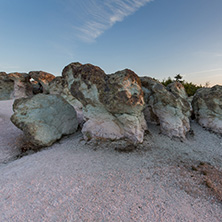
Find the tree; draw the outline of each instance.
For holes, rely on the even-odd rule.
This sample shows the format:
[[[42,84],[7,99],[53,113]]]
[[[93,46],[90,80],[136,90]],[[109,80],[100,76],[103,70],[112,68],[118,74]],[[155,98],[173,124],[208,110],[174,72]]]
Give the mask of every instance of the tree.
[[[202,88],[202,85],[198,85],[194,84],[191,82],[186,82],[185,80],[181,81],[182,77],[180,74],[178,74],[173,78],[177,79],[175,80],[178,81],[183,85],[188,96],[193,96],[199,88]],[[167,80],[164,79],[161,83],[165,86],[169,85],[170,83],[174,82],[169,76]]]
[[[210,87],[210,81],[208,81],[205,83],[205,87],[208,88]]]
[[[181,81],[183,77],[179,74],[177,74],[174,78],[177,80],[175,81],[181,82]]]

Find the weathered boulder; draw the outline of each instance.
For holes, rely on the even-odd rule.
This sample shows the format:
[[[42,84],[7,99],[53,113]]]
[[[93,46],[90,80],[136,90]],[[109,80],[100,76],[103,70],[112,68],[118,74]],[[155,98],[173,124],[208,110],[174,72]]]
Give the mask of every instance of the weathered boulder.
[[[35,87],[34,89],[38,87],[39,87],[39,90],[46,94],[49,93],[49,84],[55,77],[54,75],[43,71],[33,71],[29,72],[29,74],[30,78],[34,79],[38,84],[33,87]],[[41,88],[42,86],[42,90]]]
[[[222,86],[218,85],[215,86],[211,88],[204,88],[198,89],[194,96],[192,103],[194,113],[195,117],[200,125],[217,133],[222,134]]]
[[[72,134],[77,130],[78,124],[76,117],[76,113],[73,107],[60,96],[58,95],[53,95],[39,94],[32,97],[18,99],[14,101],[13,108],[14,114],[12,115],[11,120],[17,127],[23,131],[27,138],[31,143],[37,147],[48,146],[52,145],[55,141],[59,139],[64,135]]]
[[[180,82],[175,81],[173,82],[168,85],[167,85],[166,89],[170,92],[175,96],[181,100],[182,104],[186,104],[186,106],[188,101],[190,108],[190,110],[191,114],[192,112],[192,103],[191,105],[192,100],[192,96],[190,97],[189,98],[184,87]]]
[[[173,82],[168,85],[167,85],[166,89],[178,98],[179,97],[186,100],[188,99],[188,97],[184,87],[180,82],[175,81]]]
[[[60,95],[69,103],[74,107],[77,113],[77,117],[79,125],[82,126],[84,122],[84,118],[82,109],[83,107],[83,106],[80,101],[75,98],[70,92],[68,88],[68,84],[67,83],[63,77],[55,77],[49,84],[49,93],[51,94]]]
[[[14,81],[9,79],[8,75],[4,72],[0,72],[0,100],[7,100],[11,99],[11,94],[13,93],[14,89]]]
[[[64,68],[62,75],[66,81],[72,95],[80,101],[83,105],[83,113],[86,120],[83,126],[82,131],[85,139],[109,139],[113,140],[125,138],[134,143],[140,143],[143,141],[144,131],[147,127],[142,110],[144,107],[144,102],[143,93],[139,77],[132,71],[127,69],[110,75],[106,75],[103,70],[96,66],[89,64],[72,63]]]
[[[29,80],[30,78],[28,74],[26,73],[20,73],[14,72],[16,73],[12,73],[8,74],[8,78],[12,81],[14,82],[14,89],[11,95],[11,98],[20,98],[29,96],[33,94],[32,91],[32,85]]]
[[[33,95],[40,94],[38,93],[43,93],[43,89],[42,85],[38,82],[31,78],[30,81],[32,85],[32,89]]]
[[[189,118],[191,114],[190,111],[190,105],[187,99],[184,88],[183,88],[182,84],[178,83],[173,83],[168,89],[159,82],[149,77],[141,77],[142,88],[144,92],[145,96],[146,107],[144,110],[144,114],[147,121],[153,123],[160,124],[161,132],[166,135],[170,137],[176,137],[180,138],[185,139],[186,134],[190,129],[190,125]]]

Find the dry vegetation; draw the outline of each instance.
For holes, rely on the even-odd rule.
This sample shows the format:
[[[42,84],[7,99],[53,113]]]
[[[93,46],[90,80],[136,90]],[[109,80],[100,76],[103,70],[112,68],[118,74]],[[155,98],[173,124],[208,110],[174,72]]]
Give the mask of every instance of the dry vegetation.
[[[200,162],[200,163],[191,166],[185,165],[185,166],[181,168],[181,174],[185,177],[191,177],[193,180],[193,184],[189,183],[190,182],[185,182],[181,184],[181,188],[185,190],[189,195],[197,197],[199,196],[203,197],[202,194],[203,190],[206,194],[206,198],[210,196],[212,200],[221,202],[222,204],[222,171],[218,168],[214,166],[213,166],[209,163],[204,162]]]

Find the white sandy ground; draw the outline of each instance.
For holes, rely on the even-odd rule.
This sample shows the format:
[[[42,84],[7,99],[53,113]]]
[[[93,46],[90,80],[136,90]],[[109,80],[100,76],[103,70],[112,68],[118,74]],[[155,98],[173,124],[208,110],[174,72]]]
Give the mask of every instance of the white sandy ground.
[[[20,222],[32,221],[37,222],[50,221],[48,222],[83,221],[167,221],[171,222],[190,221],[204,221],[209,222],[222,221],[222,203],[218,201],[208,193],[208,188],[192,174],[191,165],[197,165],[199,161],[209,162],[218,169],[222,170],[222,141],[221,137],[206,131],[193,122],[192,127],[195,136],[189,136],[187,141],[183,142],[172,140],[165,136],[160,134],[158,126],[149,126],[150,134],[146,135],[144,143],[136,151],[128,153],[118,152],[114,148],[119,146],[118,143],[109,143],[87,144],[79,132],[63,139],[51,147],[18,159],[14,159],[20,151],[18,143],[23,134],[11,124],[9,118],[12,113],[11,109],[12,101],[0,101],[0,221]]]

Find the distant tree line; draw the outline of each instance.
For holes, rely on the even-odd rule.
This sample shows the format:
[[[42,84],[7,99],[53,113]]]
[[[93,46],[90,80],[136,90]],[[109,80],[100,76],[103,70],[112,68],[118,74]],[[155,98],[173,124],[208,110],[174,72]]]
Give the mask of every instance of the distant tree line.
[[[173,78],[176,80],[174,80],[169,77],[165,80],[164,79],[161,83],[165,86],[166,86],[171,83],[175,81],[177,81],[181,83],[183,85],[188,96],[193,96],[198,89],[203,87],[202,85],[198,85],[194,84],[191,82],[187,82],[184,80],[182,80],[183,77],[179,74],[178,74]],[[205,86],[207,87],[209,86],[209,82],[208,84],[207,82]]]

